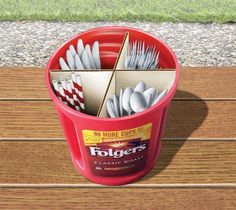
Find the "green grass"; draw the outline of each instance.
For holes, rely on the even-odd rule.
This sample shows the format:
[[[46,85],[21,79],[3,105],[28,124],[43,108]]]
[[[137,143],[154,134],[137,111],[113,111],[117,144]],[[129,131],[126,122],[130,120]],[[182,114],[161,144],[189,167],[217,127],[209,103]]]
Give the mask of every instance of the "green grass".
[[[165,21],[172,22],[216,22],[220,23],[231,22],[236,22],[236,0],[96,0],[19,0],[0,0],[0,20],[39,20],[62,21],[80,21],[78,22],[87,21],[142,21],[161,22]]]

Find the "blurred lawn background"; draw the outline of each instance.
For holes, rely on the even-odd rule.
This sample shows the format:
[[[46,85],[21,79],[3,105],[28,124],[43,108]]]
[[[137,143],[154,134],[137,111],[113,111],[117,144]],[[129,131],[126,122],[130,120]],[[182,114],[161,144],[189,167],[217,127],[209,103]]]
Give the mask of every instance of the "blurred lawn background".
[[[40,0],[0,0],[0,20],[9,20],[13,21],[18,20],[36,20],[59,21],[126,21],[139,21],[162,22],[166,21],[169,22],[216,22],[221,23],[232,22],[236,22],[236,0],[96,0]]]

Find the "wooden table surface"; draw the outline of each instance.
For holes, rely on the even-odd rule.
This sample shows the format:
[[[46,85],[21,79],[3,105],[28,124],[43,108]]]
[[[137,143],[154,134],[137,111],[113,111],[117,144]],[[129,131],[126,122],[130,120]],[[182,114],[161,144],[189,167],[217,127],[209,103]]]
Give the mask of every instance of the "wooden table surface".
[[[44,70],[40,68],[19,68],[1,67],[0,72],[1,81],[0,86],[0,209],[122,209],[159,209],[163,210],[176,209],[236,209],[236,67],[228,68],[181,68],[179,87],[171,106],[168,117],[160,158],[152,172],[141,180],[133,184],[120,187],[106,187],[94,184],[86,180],[74,169],[64,137],[55,111],[46,89],[44,81]]]

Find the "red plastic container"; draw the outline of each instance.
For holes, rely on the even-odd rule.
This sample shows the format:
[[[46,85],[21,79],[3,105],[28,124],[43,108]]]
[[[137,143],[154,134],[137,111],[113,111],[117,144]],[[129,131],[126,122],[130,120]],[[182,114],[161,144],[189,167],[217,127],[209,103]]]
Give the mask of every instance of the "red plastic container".
[[[140,179],[150,171],[154,166],[160,152],[161,140],[163,134],[168,108],[176,90],[179,77],[179,66],[176,58],[173,52],[166,44],[155,37],[142,31],[136,29],[125,27],[102,27],[87,31],[76,36],[61,46],[51,57],[46,68],[46,82],[48,90],[59,116],[71,154],[75,166],[83,176],[92,181],[100,184],[109,185],[121,185],[133,182]],[[130,41],[135,40],[145,40],[145,43],[155,45],[160,51],[160,66],[163,68],[171,68],[176,70],[176,77],[173,85],[163,100],[143,112],[129,116],[118,118],[100,118],[80,113],[63,104],[55,95],[51,87],[50,80],[50,69],[59,69],[58,57],[65,57],[65,53],[70,44],[76,45],[77,39],[82,38],[84,42],[91,44],[96,40],[100,41],[101,61],[103,68],[113,68],[126,31],[130,33]],[[121,149],[116,149],[117,145],[112,149],[106,145],[96,146],[91,148],[87,146],[85,137],[90,132],[94,132],[92,138],[97,136],[106,135],[108,139],[114,135],[120,136],[125,135],[131,137],[126,143],[126,146]],[[142,131],[148,132],[145,135],[150,137],[144,141],[140,141],[139,136]],[[104,169],[109,171],[98,171]],[[132,133],[134,134],[134,138],[132,138]]]

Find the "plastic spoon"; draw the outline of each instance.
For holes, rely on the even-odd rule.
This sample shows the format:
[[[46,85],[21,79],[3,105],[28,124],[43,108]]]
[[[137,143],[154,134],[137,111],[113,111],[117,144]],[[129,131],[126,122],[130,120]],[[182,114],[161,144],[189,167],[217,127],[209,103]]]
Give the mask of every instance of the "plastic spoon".
[[[147,96],[147,99],[145,96],[147,104],[147,108],[151,106],[154,98],[153,97],[151,93]]]
[[[146,89],[146,84],[142,81],[138,83],[135,88],[134,91],[139,92],[144,92]]]
[[[146,98],[145,98],[143,93],[139,92],[133,92],[133,93],[130,98],[130,105],[132,109],[135,113],[144,111],[147,107],[147,103]]]
[[[107,102],[107,111],[109,115],[111,118],[115,118],[116,116],[114,106],[112,100],[113,99],[108,99]]]
[[[128,87],[124,90],[122,100],[122,105],[124,109],[128,114],[129,115],[131,114],[132,110],[131,106],[130,105],[130,97],[134,91],[133,92],[133,88],[129,87]]]
[[[116,116],[118,116],[119,118],[120,114],[119,107],[119,103],[117,98],[115,94],[113,94],[113,103]]]
[[[144,95],[147,101],[147,99],[149,94],[153,95],[152,96],[152,100],[155,100],[158,94],[158,90],[156,88],[152,87],[150,88],[149,88],[143,92]]]
[[[159,102],[167,93],[169,91],[166,89],[164,89],[156,98],[152,103],[152,106]]]
[[[122,103],[123,94],[123,90],[121,87],[119,97],[119,103],[120,115],[122,118],[123,114],[124,116]]]
[[[70,70],[69,66],[67,64],[61,56],[59,59],[59,63],[62,70]]]

